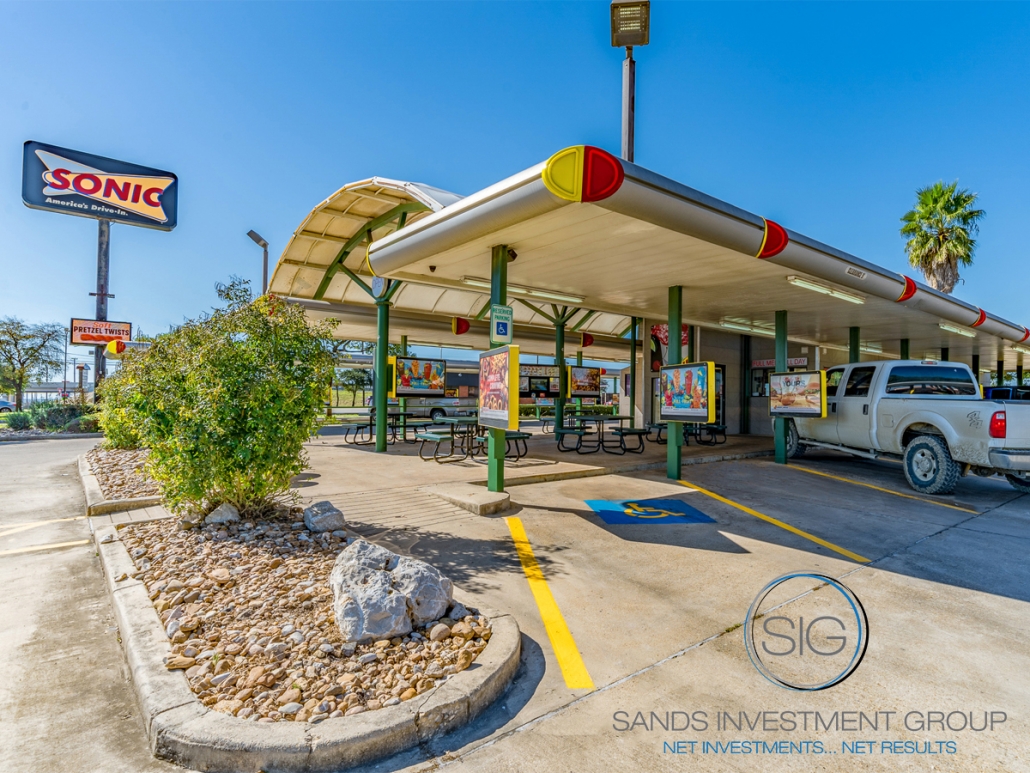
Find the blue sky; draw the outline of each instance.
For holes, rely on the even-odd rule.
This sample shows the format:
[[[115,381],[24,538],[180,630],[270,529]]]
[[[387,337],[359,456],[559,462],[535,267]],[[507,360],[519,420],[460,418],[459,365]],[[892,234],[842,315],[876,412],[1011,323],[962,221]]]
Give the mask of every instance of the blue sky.
[[[274,259],[308,210],[344,183],[374,175],[421,181],[466,195],[543,159],[561,147],[587,142],[619,153],[621,53],[608,45],[608,2],[116,4],[0,3],[0,315],[66,322],[71,315],[92,316],[96,250],[95,221],[26,209],[20,199],[22,142],[33,139],[174,171],[180,177],[179,226],[172,234],[118,225],[113,228],[111,316],[156,333],[215,304],[213,285],[235,273],[260,283],[260,250],[244,236],[252,227],[269,239]],[[1030,5],[1013,3],[693,3],[654,0],[652,45],[638,50],[637,163],[886,267],[907,271],[898,219],[913,203],[915,189],[943,178],[978,192],[986,212],[976,261],[955,294],[1019,324],[1028,324],[1026,247],[1030,48]]]

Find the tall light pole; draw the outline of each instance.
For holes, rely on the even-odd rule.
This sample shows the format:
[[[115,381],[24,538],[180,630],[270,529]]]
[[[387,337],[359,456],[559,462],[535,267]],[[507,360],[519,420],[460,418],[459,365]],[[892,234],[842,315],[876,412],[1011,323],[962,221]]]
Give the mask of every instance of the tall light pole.
[[[633,57],[633,47],[647,45],[649,41],[649,26],[650,4],[648,0],[611,0],[611,42],[613,47],[626,47],[626,57],[623,64],[622,148],[622,158],[630,162],[634,162],[635,87],[635,61]]]
[[[268,279],[268,242],[253,230],[249,230],[247,234],[254,242],[263,249],[262,293],[263,295],[267,293]]]

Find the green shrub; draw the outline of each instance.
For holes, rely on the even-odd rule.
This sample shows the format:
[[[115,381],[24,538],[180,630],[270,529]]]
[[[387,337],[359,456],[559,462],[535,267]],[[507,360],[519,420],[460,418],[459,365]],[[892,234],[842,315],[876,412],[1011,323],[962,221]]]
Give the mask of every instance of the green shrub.
[[[136,352],[122,361],[122,365],[117,372],[101,381],[97,391],[99,402],[96,416],[100,429],[104,434],[104,447],[111,449],[138,449],[143,444],[138,430],[144,418],[136,409],[134,399],[139,368],[134,368],[132,363],[146,355],[142,352]]]
[[[30,414],[25,411],[20,412],[12,412],[7,417],[7,425],[9,429],[18,431],[27,430],[32,427],[32,420]]]
[[[81,416],[87,415],[92,412],[92,407],[84,402],[70,401],[57,401],[49,400],[35,403],[29,407],[28,412],[35,427],[42,430],[53,431],[61,430],[71,421]]]
[[[148,471],[162,486],[165,501],[176,511],[205,511],[226,501],[252,517],[270,513],[288,495],[290,480],[307,466],[302,444],[314,433],[334,364],[326,343],[333,323],[309,326],[302,308],[267,295],[252,301],[248,283],[237,280],[218,289],[227,306],[157,338],[149,349],[124,359],[121,372],[102,387],[102,403],[116,403],[101,412],[101,423],[107,433],[118,410],[126,410],[124,421],[134,426],[143,446],[150,449]]]
[[[74,419],[67,423],[63,428],[63,432],[76,433],[94,433],[99,431],[99,426],[97,418],[92,414],[87,416],[81,416]]]

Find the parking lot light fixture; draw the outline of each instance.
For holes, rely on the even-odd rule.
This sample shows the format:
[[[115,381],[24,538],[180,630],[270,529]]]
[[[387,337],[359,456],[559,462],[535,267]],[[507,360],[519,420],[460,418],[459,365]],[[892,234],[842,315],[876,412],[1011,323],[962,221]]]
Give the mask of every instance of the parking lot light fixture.
[[[509,284],[506,287],[508,294],[519,295],[570,303],[580,303],[584,301],[584,297],[559,292]],[[490,289],[491,285],[490,280],[466,276],[461,279],[462,283],[471,287]]]
[[[635,61],[633,57],[633,46],[646,46],[649,42],[650,12],[650,3],[646,0],[613,0],[610,7],[611,21],[611,42],[613,47],[625,47],[626,53],[623,65],[622,145],[622,158],[630,162],[634,162],[635,128]]]
[[[856,304],[865,304],[865,298],[859,295],[825,285],[811,280],[796,276],[789,276],[785,279],[792,285],[830,296]]]
[[[262,294],[267,293],[268,279],[268,242],[253,230],[249,230],[247,234],[249,238],[262,248],[263,252]]]
[[[1018,352],[1024,354],[1030,354],[1030,348],[1028,348],[1016,345],[1014,345],[1011,347],[1013,351]]]
[[[973,338],[977,335],[974,331],[968,330],[946,323],[939,323],[940,329],[966,337]]]

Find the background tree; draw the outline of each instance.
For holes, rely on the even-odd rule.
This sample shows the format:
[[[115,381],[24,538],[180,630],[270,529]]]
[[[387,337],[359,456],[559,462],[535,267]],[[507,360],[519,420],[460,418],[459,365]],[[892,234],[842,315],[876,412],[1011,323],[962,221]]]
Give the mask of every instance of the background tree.
[[[950,184],[939,182],[917,191],[916,206],[902,217],[901,233],[907,240],[905,249],[911,265],[919,269],[930,286],[945,293],[951,293],[959,279],[959,267],[972,265],[976,244],[975,236],[979,229],[979,222],[985,214],[984,210],[974,208],[978,195],[965,189],[959,190],[957,181]]]
[[[60,370],[63,364],[63,345],[66,328],[56,323],[29,324],[18,318],[7,317],[0,320],[0,388],[11,390],[15,393],[16,410],[22,411],[24,389],[32,378],[45,378],[52,371]]]

